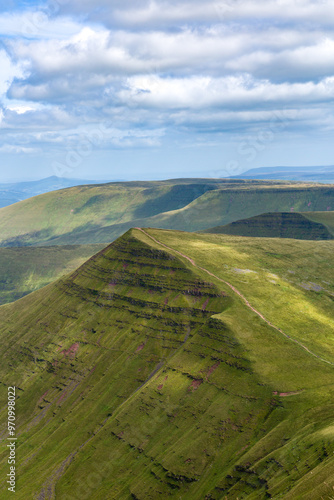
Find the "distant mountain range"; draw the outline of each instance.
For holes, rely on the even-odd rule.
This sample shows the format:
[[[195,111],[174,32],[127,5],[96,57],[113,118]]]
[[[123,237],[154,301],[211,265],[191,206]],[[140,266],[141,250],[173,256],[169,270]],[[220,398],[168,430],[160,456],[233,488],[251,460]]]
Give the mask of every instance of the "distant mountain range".
[[[79,185],[101,184],[108,181],[97,181],[76,179],[60,178],[56,176],[52,176],[41,180],[15,183],[6,183],[0,184],[0,208],[4,207],[29,198],[37,195],[42,194],[60,189],[62,189]]]
[[[0,208],[4,207],[35,196],[61,189],[84,185],[94,185],[107,183],[112,181],[104,180],[90,180],[61,178],[52,176],[41,180],[24,182],[0,184]],[[266,167],[251,169],[237,176],[230,177],[230,179],[265,180],[286,180],[304,182],[334,183],[334,166],[321,166],[319,167]],[[188,183],[189,179],[175,179],[167,181],[170,183],[175,183],[179,184],[184,182]],[[193,184],[202,180],[200,179],[192,179]],[[214,179],[207,179],[207,181],[214,181]]]
[[[332,185],[321,185],[288,181],[225,179],[183,179],[179,180],[143,182],[118,182],[99,185],[78,186],[47,193],[0,209],[0,247],[93,244],[111,243],[132,227],[151,227],[188,231],[199,231],[218,226],[222,226],[239,220],[270,212],[328,212],[334,209],[334,190]]]
[[[296,167],[279,167],[264,167],[251,169],[237,176],[234,176],[230,178],[243,179],[265,179],[301,181],[309,182],[334,183],[334,166],[328,166]]]

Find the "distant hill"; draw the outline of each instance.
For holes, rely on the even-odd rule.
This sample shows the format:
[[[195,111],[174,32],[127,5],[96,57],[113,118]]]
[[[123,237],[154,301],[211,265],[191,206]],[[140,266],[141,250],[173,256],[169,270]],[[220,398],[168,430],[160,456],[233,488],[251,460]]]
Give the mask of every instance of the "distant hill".
[[[230,223],[245,218],[268,212],[289,212],[293,210],[297,212],[334,210],[334,186],[328,186],[287,181],[236,180],[212,179],[182,179],[168,181],[111,183],[99,185],[79,186],[47,193],[4,208],[0,209],[0,246],[63,245],[106,243],[113,241],[132,227],[150,227],[191,231],[196,231]]]
[[[310,182],[334,183],[334,166],[304,167],[281,167],[264,167],[251,169],[237,176],[235,176],[230,178],[251,179],[265,179],[286,180]]]
[[[9,183],[0,184],[0,208],[10,205],[34,196],[45,193],[65,188],[72,187],[79,185],[94,184],[99,184],[106,181],[97,181],[74,179],[61,178],[54,176],[52,176],[41,180],[25,182]]]
[[[312,218],[313,213],[267,213],[257,216],[233,222],[224,226],[219,226],[202,231],[208,233],[224,234],[253,237],[266,237],[289,238],[309,240],[323,240],[334,239],[334,230],[333,226],[334,220],[334,212],[325,213],[326,219],[321,217],[324,223],[316,222],[317,214]],[[325,225],[325,222],[332,222],[331,226]]]
[[[35,181],[8,183],[0,183],[0,208],[8,206],[35,196],[54,191],[78,186],[91,185],[115,184],[108,181],[60,178],[56,176],[52,176],[47,178]],[[265,168],[251,169],[240,175],[228,179],[228,182],[233,182],[233,179],[240,180],[285,180],[309,182],[334,183],[334,167],[273,167],[271,168]],[[188,184],[190,180],[193,184],[198,183],[202,183],[204,179],[175,179],[166,182],[177,184]],[[145,181],[139,182],[136,185],[144,185]],[[216,179],[205,179],[214,183]],[[117,184],[130,184],[125,182],[119,182]],[[223,178],[219,181],[223,182]]]

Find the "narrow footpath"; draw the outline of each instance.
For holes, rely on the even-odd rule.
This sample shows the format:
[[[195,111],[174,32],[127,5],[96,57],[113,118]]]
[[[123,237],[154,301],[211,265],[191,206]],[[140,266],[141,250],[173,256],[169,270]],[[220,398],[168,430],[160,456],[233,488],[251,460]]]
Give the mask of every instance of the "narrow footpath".
[[[138,227],[134,228],[140,231],[154,242],[170,251],[174,252],[187,260],[195,267],[228,286],[232,291],[240,297],[249,309],[250,309],[271,327],[277,331],[285,337],[291,341],[297,344],[311,355],[321,361],[334,366],[334,363],[324,359],[319,356],[308,349],[307,347],[297,340],[291,337],[273,324],[268,320],[264,316],[264,315],[253,307],[242,293],[238,289],[228,282],[217,276],[208,270],[202,267],[197,265],[193,259],[179,251],[161,242],[152,236],[147,233],[144,229]]]

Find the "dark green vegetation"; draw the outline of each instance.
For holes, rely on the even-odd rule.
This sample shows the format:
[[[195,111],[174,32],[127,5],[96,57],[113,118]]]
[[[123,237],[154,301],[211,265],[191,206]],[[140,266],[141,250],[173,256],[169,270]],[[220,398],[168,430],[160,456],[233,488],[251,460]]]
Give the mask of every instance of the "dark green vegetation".
[[[219,226],[205,230],[204,233],[212,233],[244,236],[259,237],[267,237],[290,238],[309,240],[326,240],[334,238],[334,211],[326,213],[295,213],[268,213],[231,223],[225,226]],[[316,222],[320,220],[323,222]]]
[[[332,235],[334,234],[334,213],[333,211],[329,212],[312,212],[307,214],[303,214],[306,216],[312,221],[322,224],[327,227],[327,228]]]
[[[0,307],[1,393],[1,421],[5,422],[7,385],[18,386],[18,499],[146,499],[171,498],[187,500],[254,499],[314,500],[331,498],[334,484],[334,445],[333,412],[334,366],[309,353],[293,340],[297,340],[315,354],[332,363],[334,346],[332,310],[334,294],[333,242],[245,238],[171,231],[147,230],[149,235],[195,260],[196,264],[232,284],[269,320],[291,336],[287,339],[255,314],[231,288],[174,251],[162,246],[138,230],[131,230],[70,275],[16,302]],[[1,498],[12,498],[5,490],[7,450],[1,449]],[[2,423],[2,437],[7,436]]]
[[[171,181],[115,183],[93,186],[81,186],[45,194],[4,208],[0,210],[0,246],[17,246],[109,243],[132,227],[155,227],[194,231],[228,223],[267,212],[297,211],[325,211],[334,207],[334,186],[321,186],[286,182],[195,179],[183,179]]]
[[[90,257],[103,247],[100,245],[89,245],[81,246],[76,246],[34,247],[4,248],[0,248],[0,305],[14,301],[54,281],[64,275],[74,270],[83,263]]]

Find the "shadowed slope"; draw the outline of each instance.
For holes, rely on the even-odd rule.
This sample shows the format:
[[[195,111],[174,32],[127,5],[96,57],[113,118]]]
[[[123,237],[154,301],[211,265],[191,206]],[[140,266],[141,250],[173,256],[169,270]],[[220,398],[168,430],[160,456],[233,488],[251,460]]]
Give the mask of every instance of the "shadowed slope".
[[[258,237],[266,237],[289,238],[312,240],[326,240],[334,238],[333,234],[325,225],[312,220],[312,214],[304,213],[267,213],[247,219],[237,221],[227,225],[214,227],[203,231],[205,233],[227,234],[232,235]],[[328,213],[333,214],[333,212]]]
[[[22,247],[0,248],[0,305],[15,301],[32,292],[54,281],[64,275],[75,269],[86,261],[91,256],[101,249],[102,245],[64,246],[46,247]]]
[[[84,232],[98,231],[105,226],[126,223],[136,219],[155,215],[166,211],[178,209],[188,204],[202,194],[224,183],[216,180],[205,180],[201,182],[190,179],[185,182],[180,181],[178,185],[173,181],[113,183],[108,184],[80,186],[60,190],[34,197],[11,206],[0,209],[1,246],[21,246],[37,244],[58,244],[55,239],[64,236],[70,239],[70,244],[78,244],[77,236]],[[100,242],[90,236],[83,242],[87,244]],[[236,180],[227,185],[239,184]],[[123,233],[118,231],[117,237]],[[109,239],[102,241],[109,243]]]

